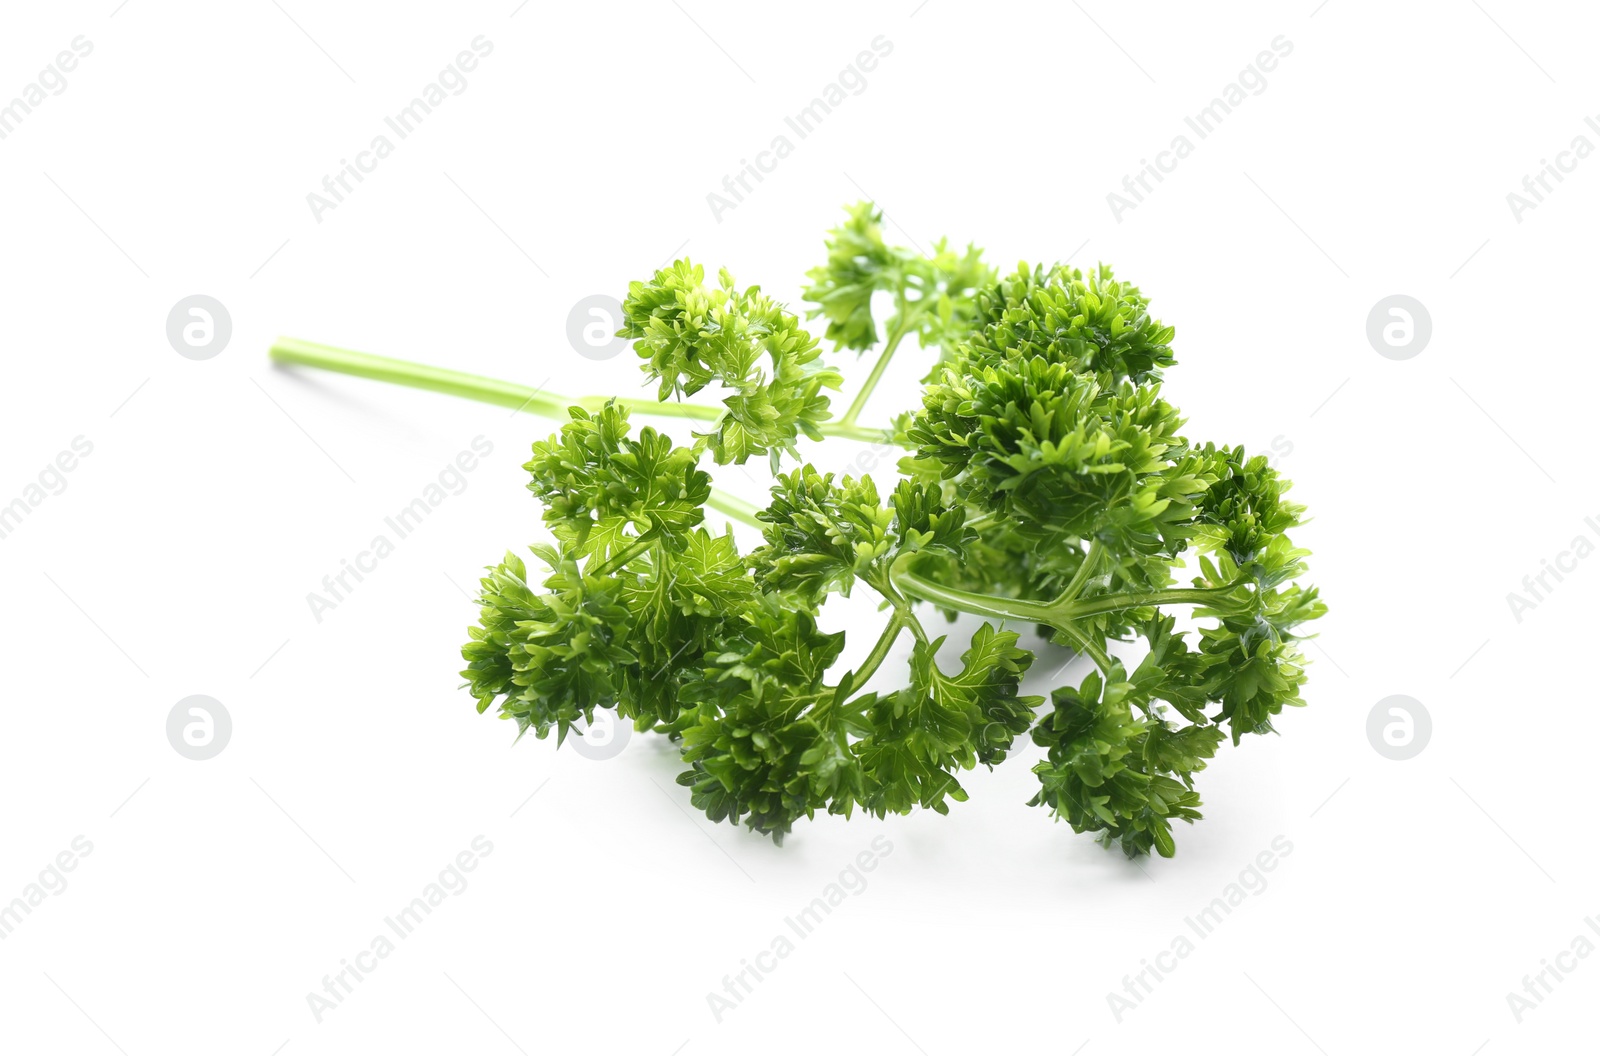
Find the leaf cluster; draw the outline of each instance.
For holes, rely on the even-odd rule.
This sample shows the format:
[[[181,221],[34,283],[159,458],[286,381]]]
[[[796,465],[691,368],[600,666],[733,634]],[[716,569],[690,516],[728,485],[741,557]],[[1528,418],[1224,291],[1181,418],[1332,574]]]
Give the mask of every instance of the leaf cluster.
[[[694,453],[709,449],[717,465],[742,464],[753,455],[770,454],[775,467],[779,453],[796,454],[795,440],[802,434],[820,440],[819,425],[830,416],[823,388],[838,388],[840,373],[820,363],[821,348],[794,316],[754,286],[740,291],[724,268],[715,287],[704,285],[704,269],[684,259],[657,271],[650,280],[633,282],[623,303],[624,325],[617,336],[630,337],[648,375],[658,382],[658,400],[693,395],[715,381],[730,393],[722,401],[726,410],[712,431],[698,435]]]
[[[922,253],[885,242],[880,212],[863,202],[833,232],[805,295],[836,349],[865,350],[912,334],[940,351],[919,399],[885,434],[904,449],[900,478],[886,495],[872,478],[824,474],[801,458],[799,439],[820,440],[840,376],[793,313],[723,273],[715,287],[686,259],[629,288],[624,326],[663,402],[720,385],[725,413],[685,446],[646,426],[635,433],[623,405],[573,411],[557,435],[535,444],[527,469],[552,542],[533,548],[547,570],[537,585],[512,553],[486,574],[464,674],[479,707],[558,741],[603,707],[677,745],[691,801],[712,819],[744,823],[779,840],[803,817],[947,810],[967,797],[960,774],[1002,762],[1028,739],[1043,752],[1034,804],[1134,855],[1174,853],[1173,822],[1200,818],[1196,778],[1224,742],[1269,732],[1284,708],[1302,704],[1301,626],[1325,611],[1314,587],[1301,585],[1307,553],[1288,538],[1305,514],[1266,458],[1184,437],[1182,417],[1161,393],[1175,331],[1152,317],[1144,294],[1103,267],[1037,266],[999,278],[975,250]],[[762,543],[748,551],[703,524],[714,499],[705,454],[719,467],[766,453],[775,467],[768,504],[753,517]],[[1093,662],[1093,672],[1034,697],[1022,683],[1044,643],[1020,644],[1030,627]],[[858,645],[830,626],[829,600],[864,588],[878,597],[883,624],[875,640]],[[930,611],[983,617],[957,660],[924,624]]]

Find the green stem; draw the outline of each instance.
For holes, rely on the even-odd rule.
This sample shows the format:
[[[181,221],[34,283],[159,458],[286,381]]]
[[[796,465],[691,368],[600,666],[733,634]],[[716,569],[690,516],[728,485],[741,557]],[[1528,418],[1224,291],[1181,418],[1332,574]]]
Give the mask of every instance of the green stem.
[[[568,409],[573,405],[595,412],[612,400],[632,413],[715,422],[726,413],[725,408],[685,403],[665,403],[643,398],[591,396],[572,398],[515,383],[452,370],[289,338],[281,338],[270,347],[270,357],[277,362],[300,365],[454,395],[563,421],[569,418]],[[824,435],[871,443],[887,441],[888,430],[825,422],[818,427]]]
[[[917,574],[910,567],[917,555],[907,553],[897,558],[890,568],[889,578],[894,587],[905,594],[950,609],[993,619],[1035,623],[1052,627],[1072,639],[1081,652],[1091,656],[1103,670],[1109,670],[1110,658],[1104,648],[1078,627],[1075,621],[1096,614],[1163,604],[1191,604],[1210,605],[1229,599],[1238,585],[1215,588],[1177,588],[1143,594],[1109,594],[1078,601],[1065,598],[1047,603],[975,593],[945,586]]]
[[[907,599],[895,586],[892,580],[892,568],[888,575],[870,574],[866,580],[885,600],[894,610],[902,625],[909,628],[917,640],[924,643],[928,641],[925,631],[912,609],[911,604]]]
[[[706,505],[742,522],[759,529],[764,529],[768,526],[756,516],[762,509],[747,501],[713,489],[707,501]]]
[[[1058,604],[1069,602],[1078,597],[1092,576],[1097,572],[1097,568],[1105,552],[1102,543],[1097,539],[1092,541],[1079,568],[1063,592],[1056,600]]]
[[[593,570],[594,575],[606,575],[625,566],[629,562],[654,546],[657,538],[654,532],[648,532],[636,539],[632,545],[619,552]]]
[[[890,570],[891,582],[906,594],[951,609],[995,619],[1007,619],[1043,624],[1064,630],[1074,621],[1086,616],[1128,609],[1167,604],[1193,604],[1208,605],[1227,600],[1236,591],[1236,586],[1213,588],[1178,588],[1142,594],[1126,593],[1103,595],[1080,601],[1055,601],[1046,603],[977,593],[944,586],[912,571],[910,565],[917,555],[907,553],[897,558]]]
[[[575,399],[573,403],[591,412],[597,412],[612,402],[632,413],[682,418],[703,421],[716,421],[724,415],[726,409],[715,406],[676,402],[668,403],[646,398],[624,397],[586,396]]]
[[[896,559],[890,570],[890,581],[903,593],[946,608],[995,619],[1055,625],[1060,612],[1053,604],[981,594],[948,587],[925,578],[911,570],[910,565],[918,555],[907,553]]]
[[[453,395],[532,413],[560,421],[569,420],[568,408],[575,404],[593,411],[605,405],[605,397],[586,397],[575,401],[516,383],[289,338],[281,338],[270,347],[270,358],[277,362],[310,367]],[[653,401],[622,398],[618,403],[640,413],[716,420],[723,412],[717,409],[688,404],[660,404]],[[756,517],[759,508],[744,500],[713,490],[707,505],[756,528],[764,527]],[[870,439],[881,438],[881,432],[871,432]]]
[[[874,674],[885,658],[900,632],[906,625],[905,616],[897,611],[890,619],[884,631],[863,663],[852,675],[852,688],[858,690]]]
[[[1080,601],[1068,601],[1056,607],[1059,618],[1070,621],[1085,616],[1128,609],[1168,604],[1189,604],[1208,605],[1227,600],[1233,595],[1236,585],[1217,588],[1176,588],[1144,594],[1123,593],[1102,595]]]
[[[883,428],[857,426],[851,422],[822,422],[817,426],[823,436],[854,440],[859,442],[877,444],[887,444],[892,441],[893,435],[891,430]]]
[[[570,402],[559,396],[516,383],[289,338],[280,338],[270,349],[270,357],[277,362],[306,366],[448,394],[559,419],[566,419]]]
[[[1056,605],[979,594],[943,586],[912,572],[909,566],[915,555],[905,553],[891,565],[890,577],[896,586],[907,594],[948,608],[990,618],[1042,624],[1055,628],[1071,639],[1079,652],[1090,656],[1103,672],[1110,673],[1111,659],[1105,649],[1060,615],[1060,607]]]
[[[862,411],[893,356],[900,341],[910,329],[903,326],[890,335],[886,345],[850,406],[840,421],[841,426],[852,427]]]
[[[569,401],[592,412],[600,410],[610,401],[634,414],[681,418],[700,421],[718,421],[726,412],[725,407],[677,402],[662,402],[647,398],[625,397],[585,396]],[[823,435],[871,443],[887,442],[890,434],[886,429],[859,426],[842,422],[820,422],[819,428]]]
[[[1068,624],[1057,628],[1071,640],[1079,652],[1090,656],[1104,674],[1110,675],[1112,660],[1108,653],[1101,644],[1096,642],[1073,625]]]

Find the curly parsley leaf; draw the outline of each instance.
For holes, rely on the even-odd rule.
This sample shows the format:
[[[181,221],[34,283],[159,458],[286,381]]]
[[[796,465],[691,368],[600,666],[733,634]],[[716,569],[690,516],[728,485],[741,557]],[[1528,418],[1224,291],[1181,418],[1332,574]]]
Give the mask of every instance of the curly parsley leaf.
[[[696,436],[718,464],[743,463],[753,455],[770,454],[775,467],[779,452],[796,455],[795,440],[801,435],[821,440],[820,424],[831,415],[823,388],[838,388],[841,375],[817,361],[822,349],[791,313],[753,286],[740,292],[725,269],[716,288],[704,286],[704,269],[681,259],[644,282],[633,282],[623,303],[624,325],[618,335],[631,339],[648,375],[659,382],[659,400],[692,395],[715,381],[730,392],[722,401],[725,411],[713,430]]]

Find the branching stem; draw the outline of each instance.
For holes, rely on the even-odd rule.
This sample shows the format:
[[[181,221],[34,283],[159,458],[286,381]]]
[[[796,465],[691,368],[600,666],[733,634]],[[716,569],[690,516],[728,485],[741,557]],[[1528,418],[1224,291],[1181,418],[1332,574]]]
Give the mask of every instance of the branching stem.
[[[1217,588],[1178,588],[1146,593],[1116,593],[1076,601],[1071,595],[1073,587],[1056,601],[1044,602],[982,594],[949,587],[917,574],[911,567],[917,555],[908,553],[900,556],[890,568],[889,578],[895,588],[907,595],[953,610],[993,619],[1041,624],[1056,629],[1069,637],[1104,670],[1109,670],[1110,655],[1076,624],[1085,616],[1164,604],[1190,604],[1219,607],[1233,596],[1238,584]],[[1094,554],[1092,545],[1085,566]]]
[[[1098,567],[1105,553],[1102,543],[1097,539],[1092,541],[1081,564],[1072,579],[1057,600],[1057,604],[1069,602],[1078,597],[1091,578],[1098,572]]]

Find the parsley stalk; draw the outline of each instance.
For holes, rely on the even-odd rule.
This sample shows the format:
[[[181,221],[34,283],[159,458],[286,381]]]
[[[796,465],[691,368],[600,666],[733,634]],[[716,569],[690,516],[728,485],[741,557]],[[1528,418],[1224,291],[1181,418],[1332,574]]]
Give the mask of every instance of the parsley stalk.
[[[573,399],[518,383],[283,336],[272,345],[268,353],[274,362],[314,368],[452,395],[566,422],[573,405],[593,412],[612,403],[636,413],[709,422],[722,420],[725,410],[713,406],[635,398],[586,396]],[[764,527],[756,517],[760,507],[724,492],[713,490],[707,505],[752,527]],[[816,427],[826,436],[866,442],[885,442],[888,432],[846,423],[822,422]]]
[[[708,405],[625,397],[585,396],[571,398],[514,382],[282,336],[269,349],[270,358],[276,362],[304,366],[448,394],[531,413],[561,421],[568,420],[568,408],[575,405],[594,412],[611,402],[639,414],[713,422],[725,417],[725,409]],[[851,422],[820,422],[817,427],[824,436],[873,443],[886,441],[889,431],[855,425]]]

